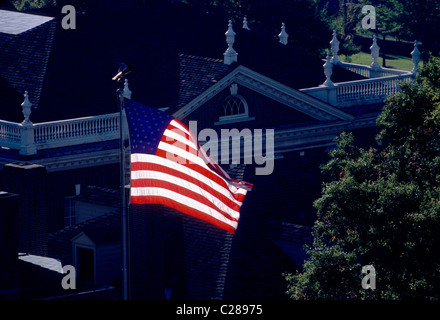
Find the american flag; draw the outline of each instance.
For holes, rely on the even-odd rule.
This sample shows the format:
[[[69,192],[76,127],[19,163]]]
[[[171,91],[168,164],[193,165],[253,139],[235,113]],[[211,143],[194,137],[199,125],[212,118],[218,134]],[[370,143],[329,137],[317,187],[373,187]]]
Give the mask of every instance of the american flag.
[[[195,136],[178,120],[164,112],[131,100],[125,100],[125,108],[130,135],[131,153],[131,204],[163,204],[184,213],[211,223],[234,234],[237,227],[242,203],[248,190],[252,188],[252,184],[232,180],[224,170],[211,159],[199,144]]]

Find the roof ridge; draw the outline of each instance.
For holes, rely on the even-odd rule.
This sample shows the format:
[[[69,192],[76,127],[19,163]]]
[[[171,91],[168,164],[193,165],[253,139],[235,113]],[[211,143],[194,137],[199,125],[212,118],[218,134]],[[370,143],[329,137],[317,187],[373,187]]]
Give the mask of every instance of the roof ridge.
[[[105,221],[113,219],[118,216],[120,216],[120,210],[116,209],[110,212],[106,213],[103,214],[93,218],[88,219],[77,224],[66,226],[54,232],[50,233],[49,237],[50,236],[54,237],[55,236],[69,231],[73,231],[77,230],[79,232],[84,231],[82,232],[86,232],[85,228],[88,226],[98,226],[97,222]]]
[[[184,58],[196,60],[201,60],[210,62],[214,62],[223,63],[223,60],[221,59],[214,58],[201,56],[190,54],[186,54],[180,53],[179,56],[179,58]]]

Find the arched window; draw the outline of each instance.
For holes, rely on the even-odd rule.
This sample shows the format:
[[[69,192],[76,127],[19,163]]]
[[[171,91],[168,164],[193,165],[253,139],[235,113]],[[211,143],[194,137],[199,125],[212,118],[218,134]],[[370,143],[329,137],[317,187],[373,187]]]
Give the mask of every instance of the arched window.
[[[230,89],[232,94],[225,98],[220,108],[219,113],[219,121],[215,124],[222,124],[226,123],[246,121],[255,119],[249,117],[249,112],[247,103],[245,99],[241,96],[237,94],[237,84],[232,84]]]
[[[237,95],[233,96],[228,96],[224,101],[222,105],[222,107],[220,111],[220,117],[224,117],[233,116],[243,115],[247,116],[247,106],[245,100],[241,97]]]

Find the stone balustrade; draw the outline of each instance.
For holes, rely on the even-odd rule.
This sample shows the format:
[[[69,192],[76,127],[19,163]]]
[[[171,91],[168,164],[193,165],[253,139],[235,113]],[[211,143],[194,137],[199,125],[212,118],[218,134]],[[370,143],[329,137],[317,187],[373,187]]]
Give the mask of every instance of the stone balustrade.
[[[326,78],[324,83],[318,87],[301,89],[302,92],[310,95],[334,106],[339,107],[357,106],[380,103],[384,102],[385,98],[390,95],[395,94],[399,89],[400,83],[413,81],[418,72],[418,66],[421,54],[418,48],[418,42],[414,41],[414,49],[411,53],[414,68],[410,71],[399,70],[382,67],[377,63],[380,48],[377,44],[377,40],[375,36],[373,38],[373,43],[370,48],[373,61],[371,66],[343,62],[338,59],[339,43],[337,36],[335,29],[330,43],[333,56],[331,59],[328,51],[323,67]],[[340,67],[367,78],[362,80],[334,83],[331,79],[334,66]]]
[[[23,128],[20,124],[12,122],[1,120],[0,121],[0,136],[1,146],[4,147],[14,149],[19,149],[20,147],[21,142],[22,128]]]
[[[30,123],[17,123],[0,120],[0,146],[8,148],[18,150],[20,154],[27,155],[35,154],[39,150],[105,141],[114,140],[119,139],[119,113],[112,113],[103,115],[64,120],[41,123],[36,124]]]
[[[406,73],[389,76],[369,79],[336,83],[331,86],[322,85],[318,87],[302,89],[300,91],[326,102],[334,106],[340,107],[364,105],[379,103],[383,102],[386,97],[397,92],[399,88],[400,82],[408,82],[413,80],[414,76],[412,73]]]
[[[339,62],[337,65],[352,72],[367,78],[385,77],[389,76],[406,74],[410,72],[401,70],[382,67],[380,68],[373,68],[370,66],[343,62]]]

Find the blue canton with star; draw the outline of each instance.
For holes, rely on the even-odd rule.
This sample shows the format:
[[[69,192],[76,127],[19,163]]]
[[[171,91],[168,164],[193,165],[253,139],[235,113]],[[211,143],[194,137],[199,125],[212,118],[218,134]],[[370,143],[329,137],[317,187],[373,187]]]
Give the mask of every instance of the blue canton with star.
[[[129,99],[125,100],[125,109],[129,130],[131,149],[131,153],[135,153],[156,154],[157,147],[165,130],[170,122],[174,118],[166,113],[151,107],[139,103]]]

